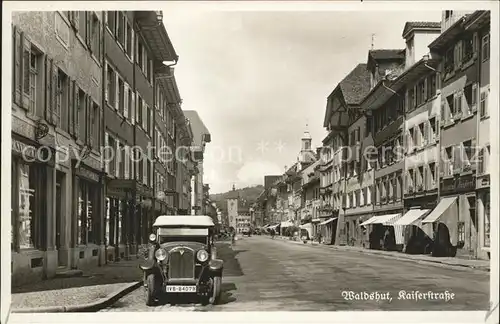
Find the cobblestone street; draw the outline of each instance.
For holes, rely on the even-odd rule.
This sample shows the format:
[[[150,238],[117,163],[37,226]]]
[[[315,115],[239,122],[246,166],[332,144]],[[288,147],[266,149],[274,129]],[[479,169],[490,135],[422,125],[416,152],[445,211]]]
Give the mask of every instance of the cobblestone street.
[[[295,311],[375,310],[487,310],[489,292],[488,273],[470,269],[464,270],[454,270],[411,262],[395,260],[345,251],[319,248],[308,245],[292,244],[286,241],[274,240],[261,236],[239,239],[233,250],[227,243],[219,247],[219,254],[225,261],[222,303],[215,306],[203,306],[189,302],[177,305],[164,304],[154,307],[145,306],[143,289],[139,288],[118,301],[111,307],[101,311]],[[413,292],[412,291],[441,293],[447,291],[455,294],[454,299],[449,301],[411,300],[398,300],[399,291]],[[392,298],[391,302],[384,300],[377,301],[345,300],[342,295],[343,291],[375,293],[383,294],[389,292]]]

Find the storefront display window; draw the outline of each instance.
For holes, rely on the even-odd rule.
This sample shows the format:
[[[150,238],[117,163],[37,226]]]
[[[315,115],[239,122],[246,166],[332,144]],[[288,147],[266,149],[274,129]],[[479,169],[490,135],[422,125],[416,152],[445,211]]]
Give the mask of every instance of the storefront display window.
[[[79,184],[78,207],[78,243],[84,245],[90,243],[96,243],[96,237],[94,237],[95,227],[93,220],[93,209],[96,205],[97,191],[94,189],[92,184],[84,180],[80,180]]]
[[[35,248],[35,234],[35,218],[39,215],[36,215],[36,195],[36,168],[24,163],[19,163],[18,168],[19,203],[18,210],[18,243],[20,249]]]
[[[105,209],[106,211],[105,230],[105,244],[106,246],[110,244],[110,211],[111,203],[110,199],[106,197],[105,203],[106,203]]]

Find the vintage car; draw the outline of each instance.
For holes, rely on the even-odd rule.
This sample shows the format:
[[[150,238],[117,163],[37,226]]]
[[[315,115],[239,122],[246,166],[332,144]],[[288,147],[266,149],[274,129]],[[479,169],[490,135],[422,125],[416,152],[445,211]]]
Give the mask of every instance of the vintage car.
[[[223,261],[217,258],[213,239],[214,231],[214,223],[209,216],[166,215],[157,217],[153,225],[153,232],[149,237],[150,243],[146,262],[140,266],[144,273],[144,282],[147,306],[151,306],[164,297],[174,297],[186,294],[199,297],[204,305],[215,304],[220,300],[223,265]]]

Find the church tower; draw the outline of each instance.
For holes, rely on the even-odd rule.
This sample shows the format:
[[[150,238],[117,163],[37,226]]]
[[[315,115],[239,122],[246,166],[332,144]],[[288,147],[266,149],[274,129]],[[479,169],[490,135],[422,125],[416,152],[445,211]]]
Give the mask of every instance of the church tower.
[[[305,130],[301,140],[301,150],[298,158],[298,162],[303,163],[309,163],[314,161],[315,160],[314,156],[315,156],[311,146],[312,142],[312,139],[310,134],[308,130],[308,126],[306,123],[306,130]]]

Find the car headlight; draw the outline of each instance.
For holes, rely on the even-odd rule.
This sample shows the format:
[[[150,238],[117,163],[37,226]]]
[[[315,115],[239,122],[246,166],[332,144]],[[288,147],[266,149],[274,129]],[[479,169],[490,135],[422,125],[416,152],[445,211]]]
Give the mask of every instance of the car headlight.
[[[209,256],[207,251],[203,250],[199,250],[197,253],[197,258],[199,262],[204,262],[208,260]]]
[[[166,251],[163,249],[161,248],[157,250],[156,249],[155,256],[158,261],[164,261],[167,257],[168,256]]]
[[[156,234],[153,233],[149,235],[149,238],[150,242],[155,242],[156,240]]]

